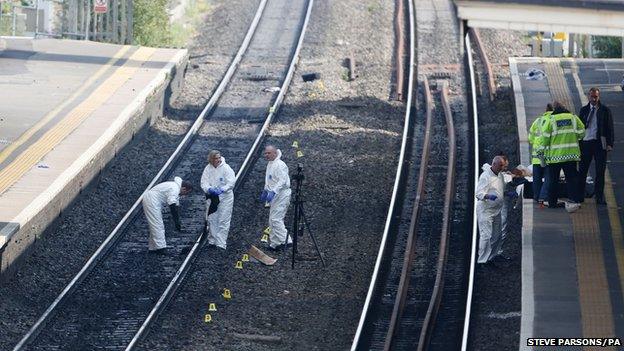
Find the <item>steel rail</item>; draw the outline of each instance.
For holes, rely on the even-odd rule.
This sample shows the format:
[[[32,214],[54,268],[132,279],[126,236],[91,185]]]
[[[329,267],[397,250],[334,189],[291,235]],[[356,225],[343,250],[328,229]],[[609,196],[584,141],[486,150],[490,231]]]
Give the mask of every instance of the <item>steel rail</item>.
[[[268,115],[261,129],[236,176],[235,185],[233,191],[238,189],[252,164],[251,160],[257,152],[259,146],[273,118],[281,106],[295,71],[303,41],[313,5],[314,0],[309,0],[305,17],[297,44],[293,54],[290,66],[275,103],[270,107]],[[146,333],[149,327],[156,319],[164,309],[173,296],[185,277],[200,248],[205,236],[205,231],[203,231],[193,245],[187,256],[169,284],[132,340],[127,347],[126,351],[132,350]]]
[[[474,39],[477,49],[485,68],[486,72],[486,76],[488,84],[489,97],[490,101],[494,101],[496,94],[496,84],[492,69],[491,64],[485,50],[485,48],[481,39],[479,30],[475,28],[470,28],[469,32]]]
[[[426,118],[425,133],[419,171],[419,175],[415,199],[411,217],[403,264],[396,297],[389,325],[384,344],[384,350],[391,350],[393,341],[398,325],[403,313],[405,302],[409,288],[409,284],[411,276],[410,273],[415,256],[417,239],[416,234],[417,228],[416,226],[419,220],[421,211],[421,201],[424,196],[425,181],[428,174],[428,167],[431,144],[430,142],[434,107],[433,100],[427,77],[423,77],[423,87],[425,99],[426,113]]]
[[[404,167],[406,163],[405,156],[407,149],[409,131],[412,124],[412,113],[414,80],[416,68],[415,63],[415,17],[413,0],[407,0],[409,11],[409,55],[408,92],[402,139],[397,169],[389,207],[378,253],[367,294],[351,347],[352,351],[356,351],[361,339],[364,325],[368,317],[371,306],[371,302],[375,292],[380,269],[386,247],[390,228],[393,222],[399,189],[404,173]]]
[[[54,314],[56,308],[75,288],[91,271],[106,254],[114,244],[134,217],[142,203],[142,200],[148,190],[152,188],[165,174],[171,170],[173,166],[179,159],[182,154],[189,146],[196,135],[207,113],[211,111],[214,107],[224,91],[247,49],[259,22],[267,2],[267,0],[262,0],[257,10],[253,21],[248,30],[247,34],[236,55],[225,74],[218,87],[214,92],[212,96],[183,139],[164,165],[128,211],[109,235],[76,275],[46,310],[43,314],[13,349],[15,351],[21,350],[38,335],[41,330]]]
[[[473,201],[473,219],[471,245],[471,251],[469,271],[468,287],[466,295],[466,307],[462,340],[461,351],[466,351],[468,346],[468,342],[474,285],[475,280],[476,254],[476,249],[478,236],[477,227],[476,201]],[[473,145],[474,159],[473,163],[474,171],[474,190],[476,190],[479,177],[479,145],[478,122],[478,114],[476,92],[475,75],[474,64],[472,54],[472,46],[470,36],[466,34],[465,41],[469,70],[470,79],[473,125]]]
[[[449,153],[448,158],[443,220],[441,233],[436,275],[432,296],[423,324],[421,331],[417,350],[422,351],[429,343],[430,337],[432,333],[442,297],[444,282],[444,275],[448,253],[452,205],[455,192],[455,183],[456,139],[452,113],[448,96],[448,83],[444,81],[441,93],[441,102],[443,106],[447,126],[447,130],[449,141]]]

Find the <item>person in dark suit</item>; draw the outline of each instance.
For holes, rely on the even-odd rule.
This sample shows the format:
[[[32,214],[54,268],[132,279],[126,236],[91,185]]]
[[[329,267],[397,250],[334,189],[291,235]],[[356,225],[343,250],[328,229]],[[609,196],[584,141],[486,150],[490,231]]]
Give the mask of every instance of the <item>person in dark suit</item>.
[[[579,116],[586,127],[585,137],[580,141],[581,159],[579,167],[580,176],[579,179],[579,190],[581,195],[585,194],[585,186],[587,174],[593,158],[595,162],[595,196],[597,204],[606,204],[604,196],[604,179],[606,167],[607,153],[613,149],[614,137],[613,117],[609,108],[600,102],[600,90],[596,87],[592,87],[589,91],[588,95],[589,103],[581,108]]]

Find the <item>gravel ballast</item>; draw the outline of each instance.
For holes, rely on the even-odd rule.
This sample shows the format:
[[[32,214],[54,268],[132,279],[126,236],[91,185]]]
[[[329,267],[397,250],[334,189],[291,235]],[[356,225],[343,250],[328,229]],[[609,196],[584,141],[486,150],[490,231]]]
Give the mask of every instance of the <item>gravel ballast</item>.
[[[179,98],[158,122],[145,131],[121,152],[73,205],[64,211],[57,223],[46,231],[14,276],[9,278],[0,288],[0,328],[3,332],[0,341],[0,350],[11,349],[26,332],[93,253],[139,196],[170,155],[201,110],[226,69],[239,46],[260,0],[249,1],[235,0],[215,0],[209,2],[211,7],[204,24],[198,30],[198,35],[189,49],[190,59],[184,87]]]
[[[263,248],[260,238],[268,220],[268,212],[257,199],[263,186],[266,161],[259,159],[236,195],[227,252],[206,247],[199,255],[183,286],[140,347],[147,350],[196,349],[215,350],[292,350],[349,349],[359,319],[382,233],[394,179],[404,115],[404,104],[389,102],[394,34],[392,29],[394,5],[381,1],[361,2],[352,0],[337,2],[315,1],[298,68],[283,107],[266,141],[279,147],[292,175],[298,162],[303,165],[306,181],[304,185],[305,209],[312,230],[328,264],[323,268],[307,235],[301,238],[300,254],[308,259],[297,261],[295,270],[290,268],[290,255],[268,253],[278,258],[276,265],[271,267],[245,262],[241,271],[234,266],[252,244]],[[343,62],[352,52],[357,62],[358,77],[349,83]],[[321,80],[303,82],[300,76],[305,73],[320,73]],[[287,228],[292,228],[292,205],[286,217]],[[225,287],[231,291],[232,299],[227,301],[221,295]],[[209,303],[216,303],[217,311],[208,312]],[[293,141],[299,141],[300,150],[292,148]],[[206,313],[211,314],[212,322],[205,323]],[[296,159],[296,151],[302,151],[305,156]]]
[[[470,335],[471,350],[517,350],[519,341],[521,302],[521,249],[522,205],[509,209],[508,218],[509,233],[504,245],[504,255],[510,257],[511,261],[482,265],[477,265]],[[480,164],[490,163],[497,152],[502,151],[509,157],[511,169],[520,163],[513,93],[507,57],[522,56],[528,52],[521,32],[481,29],[481,36],[496,78],[497,90],[495,100],[490,103],[484,71],[480,65],[476,74],[480,76],[483,87],[483,95],[478,99],[480,158]]]

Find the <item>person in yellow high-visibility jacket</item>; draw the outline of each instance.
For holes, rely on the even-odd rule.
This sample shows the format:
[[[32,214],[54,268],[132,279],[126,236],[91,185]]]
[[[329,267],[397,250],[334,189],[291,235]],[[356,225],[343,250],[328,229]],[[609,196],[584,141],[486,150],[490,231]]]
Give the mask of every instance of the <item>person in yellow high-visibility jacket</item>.
[[[546,111],[533,122],[529,131],[528,139],[532,149],[532,162],[533,184],[532,182],[533,196],[534,200],[541,203],[547,200],[549,184],[547,166],[545,162],[545,145],[542,144],[541,132],[544,124],[549,123],[553,109],[552,104],[548,103],[546,109]]]
[[[545,156],[546,162],[548,166],[548,174],[550,183],[548,196],[549,208],[557,207],[557,203],[558,195],[557,186],[561,170],[564,171],[568,193],[568,198],[572,204],[569,210],[570,212],[574,211],[580,207],[581,196],[578,192],[578,163],[580,160],[580,153],[579,140],[583,139],[585,132],[585,126],[578,116],[571,113],[559,102],[555,101],[553,104],[553,111],[549,123],[544,124],[541,131],[540,142],[546,147]]]

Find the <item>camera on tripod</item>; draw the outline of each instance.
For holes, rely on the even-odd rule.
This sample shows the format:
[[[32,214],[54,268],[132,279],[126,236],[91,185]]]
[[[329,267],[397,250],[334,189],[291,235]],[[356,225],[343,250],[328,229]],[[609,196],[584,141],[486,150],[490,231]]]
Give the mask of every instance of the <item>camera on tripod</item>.
[[[297,166],[297,172],[296,174],[292,176],[293,180],[301,181],[305,179],[305,177],[303,173],[303,165],[302,163],[298,163]]]

